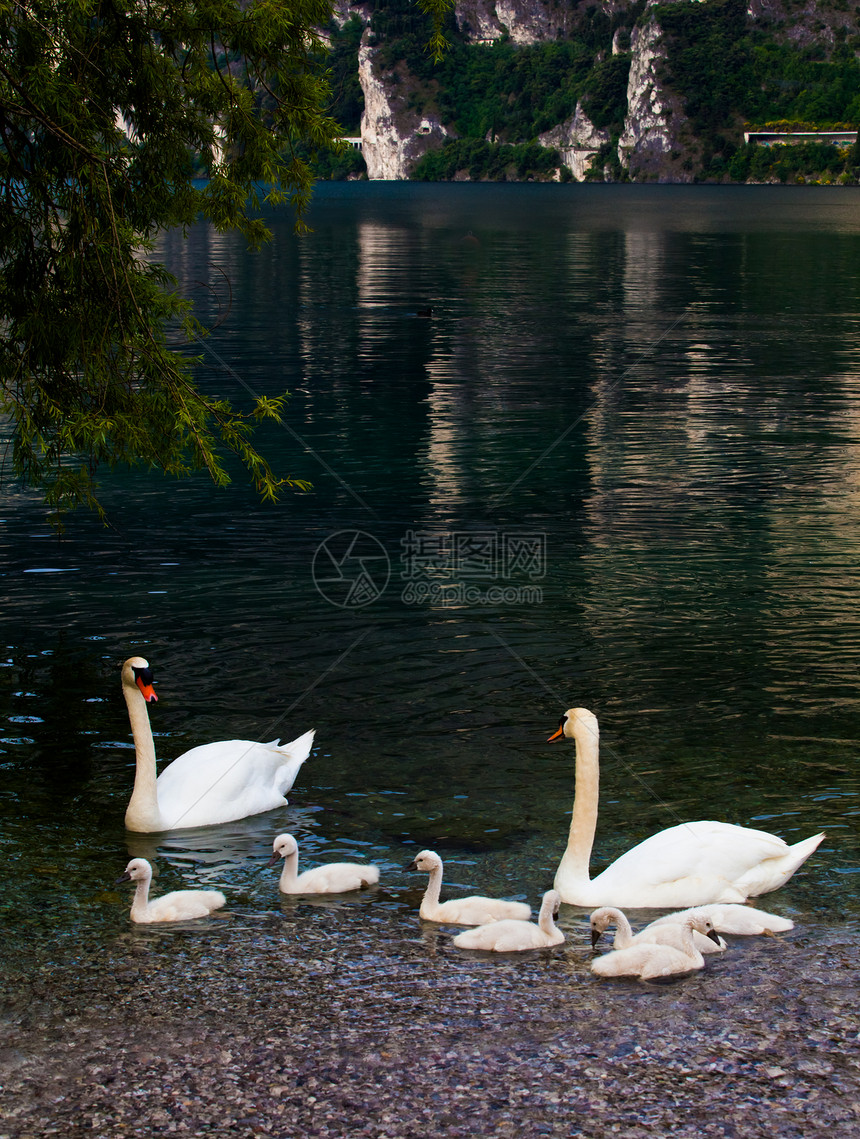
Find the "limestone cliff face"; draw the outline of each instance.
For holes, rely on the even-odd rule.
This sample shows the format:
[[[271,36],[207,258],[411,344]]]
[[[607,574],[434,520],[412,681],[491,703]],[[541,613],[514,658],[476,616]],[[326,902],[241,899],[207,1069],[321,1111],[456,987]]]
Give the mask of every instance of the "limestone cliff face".
[[[691,181],[691,175],[678,167],[677,159],[681,158],[678,132],[683,121],[682,110],[676,99],[667,94],[660,81],[660,69],[666,57],[660,42],[662,31],[653,19],[643,26],[635,27],[631,35],[632,59],[628,84],[627,100],[628,106],[623,131],[618,143],[619,160],[634,180],[649,178],[665,181]]]
[[[379,66],[372,39],[366,31],[359,54],[359,77],[366,101],[361,127],[363,152],[370,179],[405,179],[421,155],[456,136],[433,114],[420,114],[408,106],[409,76],[396,71],[385,74]],[[664,55],[659,43],[661,30],[653,20],[633,30],[629,43],[633,58],[628,89],[628,114],[618,148],[621,164],[634,177],[690,181],[673,156],[678,149],[675,133],[683,117],[681,109],[660,85],[659,71]],[[455,15],[460,30],[473,42],[489,43],[505,35],[521,46],[552,40],[563,34],[570,7],[552,0],[456,0]],[[599,148],[610,141],[609,131],[598,130],[578,104],[574,116],[539,136],[541,145],[557,147],[575,178],[582,180]],[[340,0],[339,19],[345,20],[348,12],[356,12],[367,22],[370,12],[345,0]],[[626,0],[603,0],[598,6],[609,14]],[[773,0],[749,0],[765,4]],[[619,50],[614,39],[611,51]]]
[[[408,107],[406,86],[394,72],[386,74],[380,72],[376,63],[376,52],[366,31],[359,50],[359,77],[365,100],[365,107],[361,120],[362,154],[365,160],[369,179],[407,180],[413,166],[429,149],[441,146],[450,134],[434,115],[420,114]]]
[[[662,31],[654,11],[659,0],[647,0],[643,11],[637,0],[455,0],[454,15],[460,30],[473,44],[489,44],[507,35],[518,46],[578,37],[584,28],[595,33],[581,41],[591,43],[596,87],[583,96],[600,108],[601,83],[613,69],[600,68],[608,56],[631,52],[626,111],[621,136],[597,128],[578,103],[573,116],[539,135],[539,143],[560,150],[563,161],[577,179],[585,177],[596,154],[617,136],[617,155],[607,160],[604,177],[626,176],[635,181],[692,182],[712,159],[686,119],[684,99],[664,81],[667,60]],[[441,121],[433,111],[414,108],[435,106],[434,91],[425,88],[400,64],[386,72],[379,62],[380,48],[366,29],[359,55],[359,76],[366,104],[361,127],[363,153],[371,179],[407,179],[418,159],[457,136],[452,123]],[[746,0],[748,17],[778,29],[783,42],[796,48],[844,41],[851,18],[834,0],[800,0],[802,11],[788,7],[788,0]],[[367,28],[374,14],[368,0],[336,0],[339,23],[356,13]],[[620,116],[621,92],[611,90],[611,114]],[[733,129],[740,142],[740,109]],[[676,0],[695,9],[695,0]]]
[[[546,4],[532,0],[456,0],[455,15],[458,27],[472,42],[490,42],[507,33],[515,44],[527,45],[556,38],[558,23],[550,17],[550,10]]]
[[[541,145],[558,148],[563,163],[568,166],[576,180],[582,180],[594,157],[602,146],[610,141],[609,131],[597,129],[587,116],[578,103],[573,117],[537,137]]]

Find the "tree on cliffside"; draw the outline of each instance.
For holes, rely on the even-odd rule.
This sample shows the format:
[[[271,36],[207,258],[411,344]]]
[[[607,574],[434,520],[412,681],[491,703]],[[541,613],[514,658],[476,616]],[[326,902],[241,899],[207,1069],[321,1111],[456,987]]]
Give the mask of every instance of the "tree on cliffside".
[[[217,483],[229,482],[223,460],[231,452],[239,457],[265,499],[296,480],[278,478],[250,440],[255,419],[280,416],[282,400],[261,398],[247,415],[238,413],[227,401],[206,396],[192,380],[193,359],[170,346],[199,335],[189,302],[176,294],[171,276],[151,258],[155,235],[170,227],[188,227],[201,215],[218,228],[237,230],[254,246],[269,236],[258,210],[262,204],[292,203],[299,228],[313,185],[305,154],[332,148],[341,130],[327,112],[330,97],[324,44],[317,31],[332,18],[332,0],[140,0],[125,4],[108,0],[0,0],[0,413],[8,434],[0,470],[43,488],[47,502],[59,510],[85,503],[97,509],[95,475],[99,466],[127,463],[153,466],[175,476],[206,468]],[[448,0],[422,0],[422,6],[440,19]]]

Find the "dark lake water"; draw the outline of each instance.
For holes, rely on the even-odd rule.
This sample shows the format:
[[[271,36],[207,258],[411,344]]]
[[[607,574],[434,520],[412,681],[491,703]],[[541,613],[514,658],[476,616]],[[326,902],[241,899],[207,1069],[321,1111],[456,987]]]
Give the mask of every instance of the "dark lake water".
[[[278,908],[275,872],[264,869],[275,833],[296,832],[305,864],[356,855],[379,863],[383,882],[374,907],[415,910],[418,882],[401,869],[422,845],[443,853],[448,886],[539,899],[564,848],[573,791],[573,746],[544,743],[567,706],[590,707],[601,720],[603,772],[594,870],[647,834],[687,818],[715,818],[769,829],[792,841],[824,829],[829,837],[799,875],[766,904],[813,927],[857,922],[860,614],[860,193],[850,189],[346,184],[318,188],[308,237],[294,238],[288,217],[274,219],[274,241],[257,254],[205,227],[164,241],[163,257],[214,330],[203,349],[203,386],[246,407],[252,395],[291,392],[285,427],[268,426],[259,439],[279,473],[312,481],[313,490],[260,506],[241,476],[222,492],[201,476],[179,485],[151,472],[120,472],[102,483],[111,528],[78,514],[58,542],[36,494],[7,487],[0,502],[0,793],[3,911],[10,953],[53,953],[63,938],[110,938],[127,925],[128,896],[111,885],[131,853],[154,857],[165,887],[218,884],[246,914]],[[283,810],[222,827],[152,838],[127,836],[123,824],[135,758],[118,676],[122,660],[142,653],[154,666],[160,702],[150,713],[161,759],[211,739],[292,737],[315,726],[318,742]]]

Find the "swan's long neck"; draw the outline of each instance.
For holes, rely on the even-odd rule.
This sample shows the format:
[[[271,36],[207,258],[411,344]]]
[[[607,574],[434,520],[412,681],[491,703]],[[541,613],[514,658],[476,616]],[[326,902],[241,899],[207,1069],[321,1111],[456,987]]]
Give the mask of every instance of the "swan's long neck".
[[[151,878],[145,877],[137,880],[136,889],[131,908],[133,915],[139,915],[145,913],[148,906],[148,896]]]
[[[442,867],[437,865],[430,870],[428,883],[423,900],[422,906],[427,906],[434,907],[438,905],[440,900],[441,889],[443,873]]]
[[[163,829],[158,807],[156,783],[156,760],[154,744],[145,700],[137,686],[123,683],[123,692],[127,705],[136,754],[136,768],[134,786],[125,817],[125,825],[130,831],[149,832]]]
[[[298,878],[298,850],[286,855],[279,880],[279,886],[283,892],[289,892],[289,887],[294,886]]]
[[[616,934],[613,943],[613,948],[618,949],[625,948],[631,945],[633,938],[632,928],[625,914],[621,910],[613,909],[613,916],[616,929]]]
[[[692,922],[686,921],[682,927],[682,933],[681,942],[682,950],[686,956],[690,957],[697,960],[701,955],[695,944],[694,937],[694,927]]]
[[[589,862],[596,828],[599,796],[599,738],[596,726],[583,723],[574,727],[576,754],[575,796],[567,847],[560,864],[559,871],[569,877],[573,876],[585,882],[589,882]]]
[[[613,949],[624,949],[633,942],[633,932],[625,912],[621,910],[615,910],[615,940],[613,943]]]
[[[545,934],[550,935],[554,933],[556,928],[554,918],[555,898],[544,899],[541,907],[538,919],[538,926]]]

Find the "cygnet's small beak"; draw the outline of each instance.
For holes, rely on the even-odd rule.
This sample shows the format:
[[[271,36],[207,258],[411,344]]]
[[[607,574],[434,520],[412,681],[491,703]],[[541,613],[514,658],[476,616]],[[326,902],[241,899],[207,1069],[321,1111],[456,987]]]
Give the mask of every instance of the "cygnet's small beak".
[[[126,871],[121,877],[117,878],[114,884],[119,884],[123,882],[132,881],[130,873]]]
[[[721,945],[719,933],[715,929],[711,929],[706,936],[718,945]]]
[[[276,864],[282,858],[281,854],[276,851],[274,851],[270,859],[266,865],[267,868],[270,868]]]
[[[414,860],[408,864],[404,867],[404,870],[409,871],[416,871],[419,869],[416,864],[415,860]]]
[[[596,947],[599,940],[601,936],[601,931],[594,927],[591,927],[591,940],[592,950]]]

